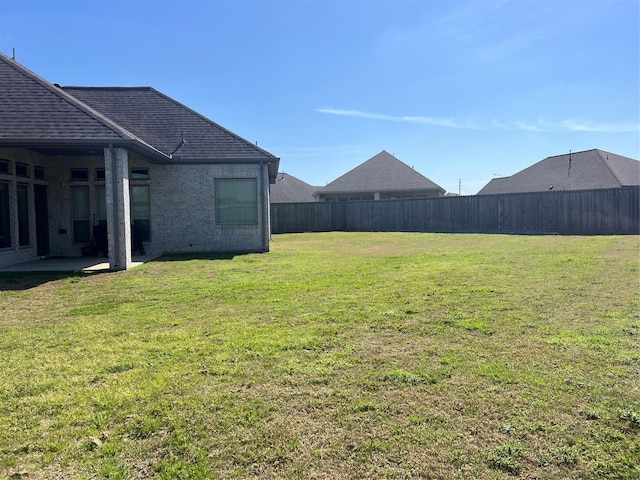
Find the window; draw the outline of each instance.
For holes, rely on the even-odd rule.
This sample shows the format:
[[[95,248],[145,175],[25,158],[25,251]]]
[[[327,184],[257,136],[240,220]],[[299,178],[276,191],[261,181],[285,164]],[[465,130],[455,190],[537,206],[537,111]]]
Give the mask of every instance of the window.
[[[96,186],[96,207],[98,222],[101,223],[106,223],[107,219],[106,193],[106,186]]]
[[[71,180],[74,181],[84,181],[88,180],[88,169],[72,169],[71,172]]]
[[[142,236],[142,240],[146,241],[150,240],[150,210],[149,187],[148,185],[131,185],[131,218],[133,222],[134,233],[138,233]]]
[[[18,184],[17,189],[18,222],[18,229],[19,245],[24,246],[29,245],[29,215],[28,186],[24,184]]]
[[[227,225],[254,225],[258,223],[257,200],[257,179],[215,179],[216,205],[216,215],[218,224]]]
[[[5,160],[0,160],[0,173],[4,174],[8,174],[10,173],[9,166],[9,162]]]
[[[148,169],[144,168],[137,168],[131,170],[131,180],[148,180],[149,176]]]
[[[34,176],[36,179],[43,180],[45,179],[45,171],[43,167],[34,166]]]
[[[105,175],[105,169],[96,169],[96,180],[99,181],[105,181],[106,176]]]
[[[5,247],[11,247],[10,217],[9,216],[10,212],[9,203],[9,184],[5,182],[0,182],[0,248]]]
[[[91,239],[90,226],[89,186],[77,186],[71,188],[72,198],[73,236],[74,242],[79,243],[87,242]]]
[[[25,164],[20,163],[16,163],[15,167],[16,171],[16,176],[21,177],[29,177],[28,166]]]

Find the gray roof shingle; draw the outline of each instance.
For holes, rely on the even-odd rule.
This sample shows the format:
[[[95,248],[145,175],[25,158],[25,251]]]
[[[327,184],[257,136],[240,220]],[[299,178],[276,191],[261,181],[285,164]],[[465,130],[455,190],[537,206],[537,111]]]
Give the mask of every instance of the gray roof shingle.
[[[265,160],[274,161],[276,157],[171,98],[150,87],[63,87],[64,91],[90,106],[167,155],[172,154],[180,142],[184,137],[185,143],[172,157],[177,161],[189,161],[227,159],[248,160]]]
[[[8,141],[21,139],[39,141],[54,140],[58,141],[71,140],[85,141],[99,139],[109,140],[126,139],[131,140],[135,137],[53,85],[39,77],[5,55],[0,54],[0,140]]]
[[[551,190],[577,190],[615,188],[640,185],[640,162],[633,159],[597,149],[548,157],[532,165],[509,177],[497,178],[492,180],[477,193],[479,195],[546,191]]]
[[[312,202],[316,201],[313,195],[320,187],[315,187],[287,173],[279,172],[275,182],[270,188],[270,203],[295,203]]]
[[[149,159],[166,163],[244,163],[264,162],[268,164],[270,180],[275,179],[279,162],[278,158],[167,96],[149,87],[59,87],[48,82],[0,52],[0,145],[33,148],[40,146],[74,146],[91,144],[98,147],[107,145],[126,146],[147,155]],[[182,138],[186,143],[175,151]]]
[[[383,150],[383,151],[321,188],[317,193],[321,194],[355,192],[375,192],[413,190],[438,190],[444,193],[444,189],[427,178],[389,153]]]

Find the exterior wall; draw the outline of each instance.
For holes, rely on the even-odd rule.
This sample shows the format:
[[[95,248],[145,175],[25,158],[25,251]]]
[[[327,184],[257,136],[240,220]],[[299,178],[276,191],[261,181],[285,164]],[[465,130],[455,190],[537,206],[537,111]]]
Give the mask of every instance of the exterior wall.
[[[47,187],[49,256],[81,256],[81,248],[87,243],[73,243],[73,220],[71,210],[71,186],[88,186],[90,198],[90,223],[94,224],[96,217],[96,187],[104,184],[104,179],[98,180],[96,172],[100,169],[104,170],[104,160],[102,156],[49,156],[22,149],[0,149],[0,159],[10,161],[10,175],[0,174],[0,181],[9,182],[12,247],[0,249],[0,266],[37,259],[36,228],[36,221],[33,185],[43,185]],[[28,184],[30,246],[18,246],[18,228],[16,190],[16,184]],[[87,169],[88,179],[77,181],[71,180],[71,171],[75,168]],[[15,163],[27,164],[28,177],[16,176]],[[36,179],[34,175],[34,167],[42,168],[44,172],[44,179]]]
[[[150,164],[129,152],[129,169],[147,168],[150,176],[144,180],[129,178],[130,185],[149,185],[151,240],[144,243],[146,253],[153,255],[175,252],[263,252],[269,249],[270,221],[268,165],[162,165]],[[47,186],[49,256],[81,256],[85,242],[74,243],[72,209],[72,186],[89,186],[90,220],[91,227],[99,222],[97,190],[106,185],[105,176],[98,176],[99,171],[105,172],[104,152],[91,156],[55,156],[39,154],[25,149],[4,149],[0,150],[0,159],[10,161],[10,174],[0,174],[0,182],[9,183],[11,234],[11,247],[0,248],[0,267],[37,259],[35,207],[33,184]],[[256,225],[218,225],[216,221],[215,178],[253,178],[257,180],[258,221]],[[29,223],[30,245],[19,247],[16,184],[29,184]],[[30,177],[15,177],[15,162],[27,164]],[[71,180],[71,171],[78,168],[87,169],[87,180]],[[34,166],[44,169],[44,179],[34,179]]]
[[[406,191],[401,190],[399,191],[369,192],[335,193],[319,194],[319,201],[358,201],[381,200],[417,199],[422,198],[433,198],[443,196],[439,190],[434,190],[414,191],[410,190]]]
[[[144,244],[148,253],[156,254],[174,252],[259,252],[268,251],[270,231],[268,195],[268,180],[267,165],[149,165],[149,173],[151,220],[151,241]],[[257,225],[220,225],[216,223],[215,178],[257,178],[258,220]],[[130,184],[135,185],[136,181],[132,179]]]
[[[387,200],[410,199],[435,198],[438,197],[443,196],[441,192],[437,190],[425,190],[427,191],[415,192],[408,191],[388,192],[380,192],[380,200]]]
[[[0,159],[9,162],[9,174],[0,173],[0,182],[9,184],[9,208],[11,247],[0,248],[0,266],[4,266],[37,259],[35,209],[33,184],[46,184],[46,181],[34,179],[34,166],[41,167],[46,166],[45,157],[32,152],[24,151],[17,149],[0,149]],[[27,184],[28,186],[29,245],[23,246],[19,245],[17,194],[17,184]],[[27,165],[28,177],[17,176],[15,166],[16,162]]]
[[[97,221],[97,202],[96,187],[105,185],[104,179],[97,179],[97,170],[104,170],[105,166],[103,156],[61,156],[49,157],[48,167],[46,171],[48,184],[49,236],[51,256],[81,256],[81,249],[87,242],[74,243],[73,222],[71,206],[71,189],[75,186],[89,186],[90,225],[95,225]],[[88,173],[88,180],[71,180],[71,171],[75,168],[86,168]]]

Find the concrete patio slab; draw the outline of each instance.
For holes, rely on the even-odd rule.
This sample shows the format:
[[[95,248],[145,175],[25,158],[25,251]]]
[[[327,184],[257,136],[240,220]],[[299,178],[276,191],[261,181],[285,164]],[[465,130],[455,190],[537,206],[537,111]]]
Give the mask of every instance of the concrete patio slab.
[[[108,259],[101,257],[44,257],[41,259],[17,264],[0,268],[0,273],[7,272],[40,272],[45,271],[74,272],[93,273],[109,271],[109,264]],[[157,257],[148,255],[146,256],[136,256],[132,257],[132,267],[137,267]]]

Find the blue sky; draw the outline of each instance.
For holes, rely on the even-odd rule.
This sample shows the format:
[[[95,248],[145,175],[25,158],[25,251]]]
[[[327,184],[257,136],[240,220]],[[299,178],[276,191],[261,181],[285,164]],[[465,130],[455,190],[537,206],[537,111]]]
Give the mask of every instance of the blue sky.
[[[280,169],[308,183],[321,187],[385,149],[450,192],[474,194],[493,177],[510,175],[546,157],[595,148],[640,159],[640,4],[639,0],[87,0],[0,0],[0,50],[11,57],[13,47],[18,61],[47,80],[64,85],[101,86],[152,86],[281,158]]]

